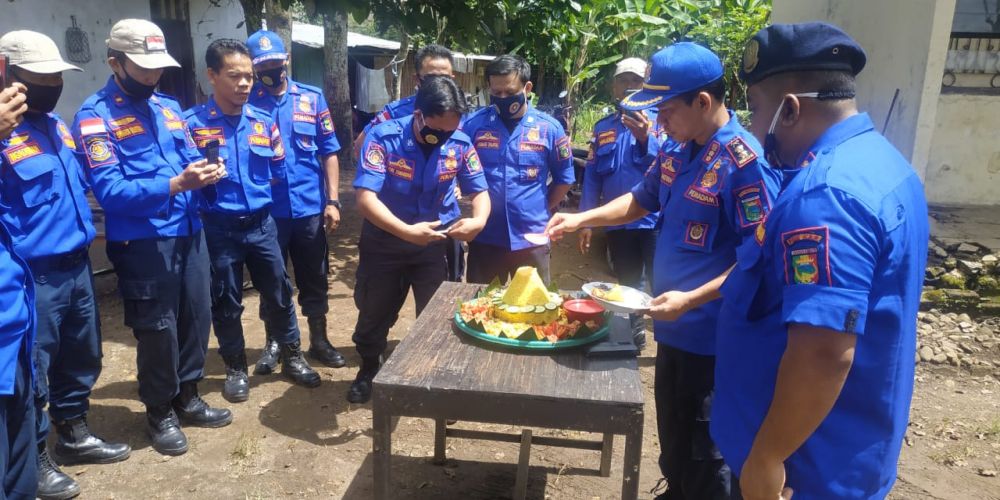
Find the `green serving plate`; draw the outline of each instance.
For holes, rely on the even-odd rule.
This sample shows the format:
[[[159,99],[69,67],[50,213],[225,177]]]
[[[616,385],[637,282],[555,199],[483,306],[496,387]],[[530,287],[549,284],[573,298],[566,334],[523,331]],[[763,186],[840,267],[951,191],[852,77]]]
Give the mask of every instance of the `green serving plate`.
[[[553,343],[546,340],[524,340],[490,335],[464,322],[459,312],[455,312],[454,321],[459,330],[468,335],[490,343],[526,350],[539,351],[547,351],[563,349],[589,344],[601,340],[609,334],[610,312],[605,312],[603,325],[588,335],[575,337],[558,341]]]

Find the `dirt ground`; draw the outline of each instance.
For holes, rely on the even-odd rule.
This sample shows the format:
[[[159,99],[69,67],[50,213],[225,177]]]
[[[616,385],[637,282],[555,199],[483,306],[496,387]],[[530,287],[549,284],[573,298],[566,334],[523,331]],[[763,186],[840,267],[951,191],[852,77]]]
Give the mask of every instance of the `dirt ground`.
[[[118,464],[65,467],[81,484],[84,499],[179,498],[218,499],[321,498],[370,499],[372,490],[370,405],[350,405],[344,398],[359,361],[349,338],[357,315],[352,298],[360,224],[349,185],[354,172],[345,171],[341,190],[345,203],[344,224],[331,239],[330,340],[348,356],[348,367],[340,369],[318,367],[324,383],[314,390],[290,385],[278,375],[252,376],[250,400],[236,405],[225,402],[220,394],[224,373],[215,338],[211,339],[202,394],[212,404],[233,409],[235,423],[222,429],[186,429],[191,451],[180,457],[165,457],[153,451],[144,430],[144,410],[137,398],[134,337],[122,324],[122,303],[113,289],[113,276],[103,278],[99,288],[110,289],[100,300],[104,340],[104,371],[92,395],[91,429],[108,439],[127,441],[133,448],[131,459]],[[973,374],[953,367],[920,365],[918,372],[910,432],[902,454],[894,499],[1000,499],[1000,419],[1000,373]],[[458,499],[509,498],[515,481],[516,444],[450,439],[445,466],[431,464],[433,423],[429,420],[402,418],[393,435],[393,489],[397,498]],[[598,476],[598,452],[534,446],[531,455],[529,499],[610,499],[620,497],[623,439],[618,437],[610,479]],[[573,288],[591,280],[609,277],[602,255],[579,256],[573,236],[553,249],[553,277],[562,288]],[[653,408],[653,371],[655,348],[646,348],[639,363],[646,394],[646,416],[640,488],[644,499],[660,476],[656,463],[658,444]],[[258,298],[253,292],[246,293],[244,323],[250,362],[257,361],[264,341],[263,327],[257,318]],[[392,348],[412,324],[414,310],[410,299],[390,335]],[[518,429],[459,422],[459,427],[514,431]],[[583,436],[574,432],[536,429],[536,435]],[[993,352],[993,361],[1000,361],[1000,353]]]

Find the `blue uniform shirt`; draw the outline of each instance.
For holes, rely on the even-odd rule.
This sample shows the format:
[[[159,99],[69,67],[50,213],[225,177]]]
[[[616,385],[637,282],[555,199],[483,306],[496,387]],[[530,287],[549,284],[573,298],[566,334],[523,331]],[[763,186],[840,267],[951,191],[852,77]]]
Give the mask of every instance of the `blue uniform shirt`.
[[[0,220],[0,302],[3,306],[0,310],[0,396],[9,396],[13,394],[19,354],[30,358],[35,336],[35,313],[34,284],[27,266],[14,251],[11,236],[6,223]],[[7,207],[0,206],[0,211],[6,211]],[[34,362],[30,364],[34,376]],[[0,146],[7,146],[4,142]]]
[[[821,425],[785,463],[788,485],[794,489],[796,499],[845,498],[884,498],[896,478],[896,464],[907,423],[913,384],[916,320],[925,268],[929,233],[923,186],[909,164],[882,135],[876,132],[867,114],[858,114],[831,127],[796,164],[803,167],[782,191],[760,234],[760,243],[747,247],[740,264],[723,285],[724,308],[720,320],[711,434],[735,474],[739,474],[773,398],[778,367],[786,345],[788,323],[799,323],[857,335],[854,362],[840,396]]]
[[[92,213],[85,194],[86,188],[85,174],[75,155],[75,142],[66,124],[55,114],[43,115],[26,115],[24,120],[14,131],[0,154],[0,199],[8,208],[0,212],[0,216],[11,231],[17,254],[26,260],[67,253],[85,248],[94,239],[96,232],[92,222]]]
[[[280,96],[274,96],[258,82],[251,92],[250,103],[270,113],[286,143],[285,158],[286,182],[272,186],[273,205],[270,210],[273,216],[283,218],[304,218],[322,213],[326,204],[325,175],[322,163],[324,157],[337,153],[341,148],[336,136],[333,122],[322,90],[288,79],[287,91]]]
[[[717,131],[709,142],[692,157],[693,142],[667,144],[660,152],[653,167],[632,191],[637,203],[648,211],[662,210],[663,218],[656,248],[653,282],[654,296],[672,290],[690,291],[719,276],[737,261],[737,247],[746,242],[752,243],[756,227],[769,211],[780,184],[780,172],[771,168],[758,156],[761,149],[758,142],[731,115],[728,123]],[[654,321],[655,340],[697,355],[715,355],[715,329],[721,301],[716,300],[687,312],[675,321]]]
[[[248,104],[243,106],[243,112],[238,116],[225,116],[211,97],[208,102],[188,109],[184,114],[191,134],[198,148],[202,151],[208,141],[215,139],[220,142],[219,157],[223,160],[228,175],[215,184],[215,196],[206,197],[205,210],[209,212],[236,215],[245,215],[269,207],[272,202],[271,179],[278,179],[278,184],[285,183],[285,146],[277,126],[266,111]]]
[[[524,234],[543,232],[551,215],[548,209],[548,178],[551,173],[553,184],[572,184],[575,180],[569,139],[560,124],[552,117],[530,106],[513,131],[509,133],[493,106],[480,109],[466,118],[461,128],[472,140],[483,166],[489,188],[491,211],[486,225],[476,238],[476,242],[515,250],[538,246],[523,239]]]
[[[410,96],[391,102],[384,106],[382,110],[371,119],[369,123],[365,126],[364,131],[366,134],[370,132],[372,128],[381,123],[391,120],[401,118],[407,116],[412,115],[415,109],[415,94]]]
[[[649,130],[646,148],[642,148],[636,143],[636,139],[630,130],[621,123],[621,113],[615,112],[595,123],[590,145],[590,151],[583,176],[580,211],[593,209],[631,191],[634,186],[642,181],[646,172],[653,163],[660,148],[660,140],[656,123],[656,109],[645,110],[646,117],[655,125]],[[628,229],[650,229],[655,227],[659,215],[657,210],[640,219],[624,225],[606,227],[607,230]]]
[[[89,174],[95,197],[104,209],[106,234],[109,241],[121,241],[150,238],[187,236],[202,228],[197,215],[199,195],[191,191],[171,196],[169,185],[171,178],[181,173],[187,165],[201,158],[185,128],[179,104],[169,96],[155,93],[149,100],[134,99],[122,92],[111,76],[105,87],[87,99],[76,116],[72,130],[80,163]]]
[[[408,224],[439,220],[446,225],[460,218],[460,211],[454,190],[456,179],[463,193],[472,194],[487,190],[487,186],[480,160],[467,135],[457,130],[447,142],[426,158],[412,131],[413,118],[411,116],[382,123],[374,127],[366,137],[353,186],[373,191],[397,218]]]

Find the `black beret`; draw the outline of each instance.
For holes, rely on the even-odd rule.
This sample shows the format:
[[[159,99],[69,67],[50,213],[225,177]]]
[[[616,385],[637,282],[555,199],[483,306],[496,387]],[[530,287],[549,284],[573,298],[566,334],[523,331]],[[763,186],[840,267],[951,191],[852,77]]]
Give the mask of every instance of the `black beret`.
[[[746,84],[751,85],[776,74],[790,72],[822,70],[835,71],[844,71],[856,76],[865,67],[866,55],[861,46],[842,30],[832,24],[821,22],[808,22],[793,24],[774,24],[761,30],[751,38],[745,48],[739,76]]]

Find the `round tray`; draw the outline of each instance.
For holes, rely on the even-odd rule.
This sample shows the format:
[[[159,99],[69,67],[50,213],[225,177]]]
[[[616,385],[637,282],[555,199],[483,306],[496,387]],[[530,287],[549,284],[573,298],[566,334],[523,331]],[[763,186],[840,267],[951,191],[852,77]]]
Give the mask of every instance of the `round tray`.
[[[582,338],[573,338],[552,342],[544,340],[527,341],[491,335],[473,328],[464,322],[459,312],[455,312],[454,323],[463,333],[487,342],[520,349],[536,351],[557,350],[589,344],[605,338],[609,333],[610,313],[604,312],[604,324],[589,336]]]

